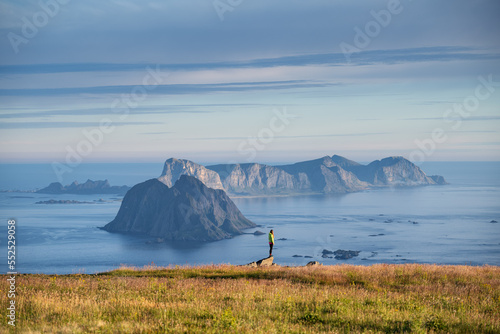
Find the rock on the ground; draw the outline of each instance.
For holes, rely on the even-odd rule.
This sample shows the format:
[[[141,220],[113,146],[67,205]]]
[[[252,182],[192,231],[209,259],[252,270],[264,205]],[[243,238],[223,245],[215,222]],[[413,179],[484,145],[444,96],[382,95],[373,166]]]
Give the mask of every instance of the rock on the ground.
[[[243,266],[252,267],[257,267],[257,263],[255,261],[250,263],[249,263],[246,265]]]
[[[311,261],[307,263],[306,266],[319,266],[322,264],[317,261]]]
[[[262,259],[256,262],[258,267],[265,266],[271,266],[273,263],[273,256],[270,256],[270,257]]]
[[[275,265],[277,265],[273,263],[274,258],[271,255],[270,257],[261,259],[262,260],[254,261],[242,266],[251,267],[262,267]]]

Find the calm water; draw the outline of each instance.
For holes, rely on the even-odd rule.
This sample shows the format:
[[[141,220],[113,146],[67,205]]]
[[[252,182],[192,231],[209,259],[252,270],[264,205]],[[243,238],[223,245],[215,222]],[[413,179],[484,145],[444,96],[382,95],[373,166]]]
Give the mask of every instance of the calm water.
[[[428,163],[420,167],[429,174],[440,174],[445,176],[451,185],[402,189],[388,189],[337,196],[312,196],[308,197],[233,199],[243,214],[256,223],[263,226],[249,231],[274,229],[277,240],[274,252],[276,263],[301,265],[315,259],[325,264],[346,263],[369,265],[375,263],[404,263],[411,262],[449,264],[500,265],[500,223],[489,223],[493,220],[500,221],[500,163]],[[152,238],[113,234],[97,229],[113,219],[121,204],[114,195],[50,195],[8,192],[0,194],[0,213],[6,233],[8,217],[17,219],[17,271],[28,273],[92,273],[117,268],[122,264],[143,266],[152,262],[158,265],[227,263],[243,264],[268,256],[267,236],[242,235],[229,240],[201,244],[185,243],[158,243]],[[81,166],[64,180],[65,184],[79,180],[108,178],[113,185],[132,184],[160,175],[162,164],[90,164]],[[0,165],[0,189],[18,189],[25,190],[43,187],[57,180],[49,165]],[[340,249],[361,251],[358,257],[344,261],[321,258],[322,249]],[[34,202],[49,199],[71,199],[90,202],[101,199],[106,201],[90,204],[39,205]],[[1,271],[6,272],[7,254],[0,252]],[[0,247],[6,250],[6,237],[0,239]],[[312,256],[312,258],[296,257],[292,255]]]

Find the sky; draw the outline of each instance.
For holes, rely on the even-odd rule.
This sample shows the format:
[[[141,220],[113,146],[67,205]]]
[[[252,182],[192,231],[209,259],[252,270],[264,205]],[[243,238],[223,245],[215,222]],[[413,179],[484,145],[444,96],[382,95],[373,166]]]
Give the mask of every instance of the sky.
[[[279,164],[312,159],[335,154],[365,162],[390,156],[403,156],[417,163],[428,161],[500,161],[500,1],[492,0],[328,0],[150,0],[72,0],[10,1],[0,0],[0,163],[51,163],[63,168],[73,168],[85,162],[161,162],[171,157],[188,159],[201,163],[259,162]]]

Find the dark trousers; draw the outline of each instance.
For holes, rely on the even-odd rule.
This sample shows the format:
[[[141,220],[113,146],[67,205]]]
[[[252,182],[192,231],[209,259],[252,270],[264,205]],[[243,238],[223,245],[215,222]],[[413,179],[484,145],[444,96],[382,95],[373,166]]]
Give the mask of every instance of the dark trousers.
[[[271,256],[272,255],[272,251],[274,244],[272,243],[268,244],[270,245],[270,250],[269,255]]]

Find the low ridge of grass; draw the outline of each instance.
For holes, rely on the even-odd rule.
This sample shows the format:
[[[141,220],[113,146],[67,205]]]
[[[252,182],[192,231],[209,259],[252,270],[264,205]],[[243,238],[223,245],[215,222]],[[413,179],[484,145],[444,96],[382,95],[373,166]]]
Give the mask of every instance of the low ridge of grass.
[[[378,265],[369,266],[340,265],[336,266],[251,268],[226,265],[163,268],[152,266],[141,268],[124,267],[110,272],[93,275],[17,275],[17,332],[104,333],[153,333],[157,332],[176,333],[314,333],[333,332],[408,333],[500,333],[500,266],[446,266],[413,264],[399,265]],[[8,308],[7,282],[4,274],[0,282],[0,307],[4,310]],[[0,319],[0,332],[10,330],[6,316]]]

